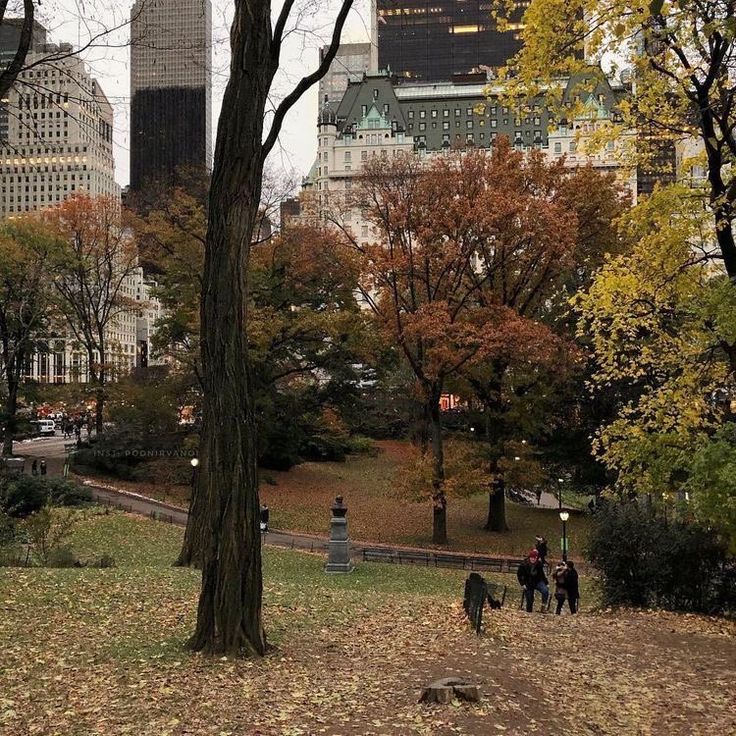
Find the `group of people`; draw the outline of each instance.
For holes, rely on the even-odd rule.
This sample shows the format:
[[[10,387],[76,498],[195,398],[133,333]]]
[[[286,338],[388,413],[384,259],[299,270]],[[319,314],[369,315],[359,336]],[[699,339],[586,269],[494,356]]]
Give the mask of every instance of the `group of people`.
[[[523,597],[527,612],[533,611],[535,591],[539,591],[542,598],[542,611],[546,613],[549,609],[550,594],[549,583],[546,572],[546,559],[548,552],[548,546],[544,537],[538,535],[534,549],[530,550],[526,558],[519,566],[517,572],[517,578],[523,590]],[[551,575],[554,583],[554,595],[556,602],[556,614],[560,616],[566,600],[568,602],[570,613],[575,614],[578,608],[579,595],[579,578],[573,562],[569,560],[560,560]]]
[[[31,465],[31,472],[34,477],[38,475],[45,476],[47,473],[47,463],[45,457],[41,457],[40,462],[34,458]]]
[[[92,423],[90,415],[77,415],[73,417],[63,415],[60,421],[61,428],[64,438],[69,438],[73,435],[76,437],[77,441],[81,441],[81,432],[83,427],[86,426],[88,435],[89,435],[89,429]]]

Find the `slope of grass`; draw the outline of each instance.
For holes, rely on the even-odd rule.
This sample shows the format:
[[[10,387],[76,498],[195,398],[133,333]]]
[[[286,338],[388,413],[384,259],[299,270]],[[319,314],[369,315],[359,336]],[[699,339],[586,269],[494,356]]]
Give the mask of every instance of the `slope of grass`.
[[[343,495],[349,508],[348,518],[351,538],[358,540],[431,547],[432,508],[428,501],[414,502],[402,496],[398,490],[401,473],[408,459],[409,447],[406,443],[380,442],[381,452],[376,456],[351,456],[343,463],[304,463],[285,473],[268,472],[263,474],[267,481],[261,483],[261,497],[271,508],[271,527],[325,535],[329,527],[329,509],[336,495]],[[480,494],[469,498],[449,498],[448,503],[448,549],[486,554],[522,555],[534,544],[535,536],[540,533],[548,539],[553,558],[561,549],[561,524],[557,510],[522,506],[507,501],[507,520],[510,531],[506,533],[490,533],[482,529],[487,517],[488,494]],[[573,513],[568,524],[571,557],[581,557],[589,522],[583,513]]]
[[[0,732],[5,736],[312,736],[318,734],[365,736],[486,736],[490,733],[587,735],[732,733],[735,726],[730,689],[732,664],[736,659],[733,625],[696,617],[624,612],[614,616],[555,617],[520,613],[512,606],[486,615],[486,633],[480,637],[471,632],[460,610],[463,572],[364,564],[348,576],[325,576],[321,556],[266,548],[264,571],[264,619],[274,652],[261,661],[209,659],[187,653],[183,645],[194,624],[200,575],[197,571],[170,567],[182,530],[117,512],[88,516],[75,532],[76,551],[94,557],[117,553],[120,567],[109,569],[0,569]],[[448,674],[461,674],[482,686],[481,703],[433,707],[417,704],[420,686]],[[559,708],[559,690],[549,683],[565,683],[565,708]]]

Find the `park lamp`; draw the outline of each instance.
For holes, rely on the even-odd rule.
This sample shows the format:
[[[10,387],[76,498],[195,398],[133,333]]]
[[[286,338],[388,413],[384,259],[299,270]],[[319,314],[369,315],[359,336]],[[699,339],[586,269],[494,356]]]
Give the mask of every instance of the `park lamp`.
[[[567,511],[562,511],[558,513],[561,520],[561,521],[566,522],[568,521],[569,517],[569,512]]]
[[[199,462],[198,458],[194,457],[190,460],[190,463],[193,468],[197,468],[199,464]]]

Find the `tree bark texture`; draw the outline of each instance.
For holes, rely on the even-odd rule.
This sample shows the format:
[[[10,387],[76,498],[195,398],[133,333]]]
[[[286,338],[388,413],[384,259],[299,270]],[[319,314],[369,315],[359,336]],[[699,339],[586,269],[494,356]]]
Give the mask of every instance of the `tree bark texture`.
[[[338,50],[340,35],[353,0],[344,0],[336,19],[330,46],[316,71],[302,78],[276,109],[264,142],[264,117],[293,0],[284,1],[272,32],[270,0],[236,0],[231,33],[231,66],[218,126],[213,172],[210,188],[201,309],[202,382],[204,390],[199,475],[194,490],[185,542],[180,559],[183,563],[201,562],[202,580],[196,628],[189,644],[194,651],[241,656],[262,655],[266,652],[266,638],[262,623],[262,590],[260,516],[257,476],[257,444],[253,407],[253,388],[248,362],[246,329],[247,271],[250,245],[258,217],[264,160],[274,145],[286,113],[304,93],[326,73]]]
[[[444,490],[444,454],[440,405],[441,387],[434,386],[429,393],[427,410],[430,420],[430,433],[433,469],[433,533],[432,540],[434,544],[447,545],[447,501]]]
[[[8,394],[4,403],[4,431],[2,449],[2,457],[11,457],[13,453],[14,439],[16,431],[17,415],[17,407],[18,381],[14,379],[8,379]]]
[[[218,128],[215,162],[211,184],[201,310],[201,343],[204,386],[203,423],[200,444],[200,470],[187,533],[189,549],[197,538],[204,543],[201,551],[202,583],[196,629],[190,641],[191,649],[212,654],[263,655],[267,646],[261,618],[262,584],[255,426],[252,405],[250,372],[247,363],[246,312],[246,274],[249,250],[261,193],[263,114],[275,68],[270,63],[270,2],[237,3],[231,34],[232,58],[230,79],[225,92]]]

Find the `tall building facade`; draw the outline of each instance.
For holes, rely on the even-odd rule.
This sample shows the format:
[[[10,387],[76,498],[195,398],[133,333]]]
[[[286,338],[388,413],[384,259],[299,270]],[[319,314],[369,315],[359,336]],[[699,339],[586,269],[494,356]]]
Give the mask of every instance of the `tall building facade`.
[[[505,14],[505,4],[496,0],[375,0],[378,68],[410,80],[423,81],[450,81],[453,76],[483,69],[502,67],[521,47],[522,16],[530,0],[518,0],[509,16],[500,23],[496,16]]]
[[[212,155],[211,132],[211,56],[212,12],[210,0],[136,0],[131,12],[131,104],[130,175],[131,191],[138,192],[155,182],[171,183],[181,169],[210,169]]]
[[[92,196],[119,196],[119,188],[114,179],[113,144],[113,110],[97,80],[92,77],[83,61],[73,54],[72,45],[39,43],[28,54],[26,68],[19,76],[4,102],[3,117],[5,136],[0,142],[0,217],[10,217],[58,204],[76,192],[83,192]],[[45,40],[45,31],[37,37]]]
[[[320,108],[327,102],[336,110],[348,86],[349,81],[359,80],[363,74],[373,69],[372,62],[372,43],[354,43],[340,45],[327,73],[320,81],[318,91]],[[325,46],[320,49],[319,59],[321,64],[329,48]]]
[[[585,99],[578,99],[577,84],[569,80],[559,80],[564,89],[563,98],[579,108],[576,117],[553,125],[543,99],[519,112],[505,105],[501,84],[491,85],[484,79],[441,83],[396,83],[396,79],[381,73],[366,75],[361,82],[351,82],[337,110],[325,105],[319,113],[317,159],[303,183],[300,208],[293,206],[282,217],[282,223],[319,221],[335,223],[341,230],[350,231],[357,244],[365,245],[375,240],[375,233],[350,195],[354,183],[368,161],[378,158],[390,159],[400,155],[435,156],[447,151],[474,148],[490,149],[500,135],[507,137],[516,150],[524,152],[538,150],[551,160],[563,159],[567,167],[592,167],[612,174],[636,196],[636,172],[623,165],[625,148],[631,144],[635,134],[631,131],[603,147],[593,145],[601,127],[620,120],[618,106],[627,91],[624,87],[602,77],[588,87]]]

